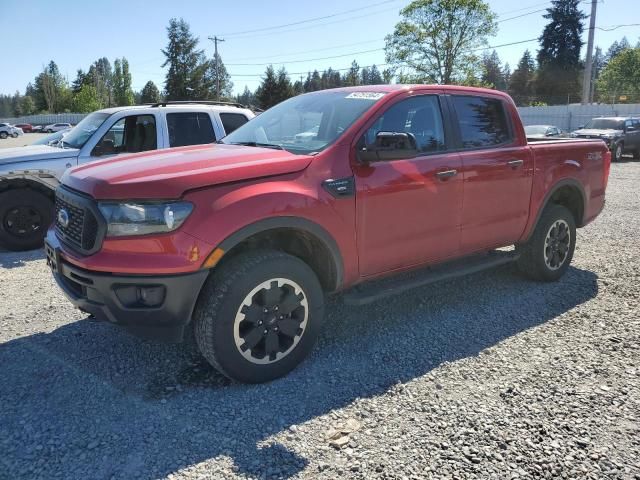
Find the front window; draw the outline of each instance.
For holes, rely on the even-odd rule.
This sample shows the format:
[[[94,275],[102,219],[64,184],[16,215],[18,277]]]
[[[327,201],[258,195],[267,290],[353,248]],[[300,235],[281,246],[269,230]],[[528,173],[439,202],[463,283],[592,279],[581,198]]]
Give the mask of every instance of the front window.
[[[104,122],[110,115],[109,113],[94,112],[86,117],[81,121],[70,131],[65,135],[63,143],[65,147],[80,149],[89,139],[93,134]]]
[[[385,94],[377,92],[324,91],[294,97],[273,107],[239,128],[224,138],[221,142],[227,144],[237,144],[268,147],[285,149],[293,153],[304,154],[321,151],[336,141],[341,134],[378,100]]]
[[[600,119],[592,119],[586,124],[584,128],[587,129],[614,130],[623,130],[624,122],[620,120],[614,119],[598,118]]]

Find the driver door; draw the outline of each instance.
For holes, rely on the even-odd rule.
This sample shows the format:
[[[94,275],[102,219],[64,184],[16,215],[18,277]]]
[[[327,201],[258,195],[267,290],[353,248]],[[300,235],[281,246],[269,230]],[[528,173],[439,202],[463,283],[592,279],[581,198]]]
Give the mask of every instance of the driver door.
[[[458,254],[460,243],[462,201],[463,193],[462,189],[461,160],[457,153],[448,151],[449,133],[443,118],[439,95],[414,95],[396,102],[378,117],[359,140],[357,148],[365,148],[373,142],[378,132],[405,132],[415,136],[419,154],[413,158],[360,163],[353,166],[356,187],[357,237],[361,276],[370,276],[444,259]]]

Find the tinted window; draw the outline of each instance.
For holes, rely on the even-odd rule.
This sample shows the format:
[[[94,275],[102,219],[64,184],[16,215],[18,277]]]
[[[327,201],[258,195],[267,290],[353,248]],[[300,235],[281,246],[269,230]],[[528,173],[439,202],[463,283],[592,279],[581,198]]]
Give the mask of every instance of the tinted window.
[[[248,120],[244,115],[235,113],[220,113],[220,117],[226,134],[229,134],[247,122]]]
[[[377,132],[399,132],[410,133],[415,136],[418,150],[425,153],[445,150],[446,146],[441,112],[438,97],[431,95],[424,95],[406,99],[392,106],[379,117],[373,126],[369,128],[365,134],[365,144],[370,145],[374,143]]]
[[[155,119],[153,115],[131,115],[123,118],[114,123],[94,149],[92,155],[98,156],[105,155],[111,155],[123,153],[133,153],[157,149],[157,137]]]
[[[174,147],[212,143],[216,141],[210,116],[205,113],[190,112],[186,113],[171,113],[167,114],[167,121],[170,146]]]
[[[459,122],[463,146],[467,148],[479,148],[492,146],[508,142],[511,138],[503,102],[499,100],[487,98],[468,96],[453,96],[452,98]]]

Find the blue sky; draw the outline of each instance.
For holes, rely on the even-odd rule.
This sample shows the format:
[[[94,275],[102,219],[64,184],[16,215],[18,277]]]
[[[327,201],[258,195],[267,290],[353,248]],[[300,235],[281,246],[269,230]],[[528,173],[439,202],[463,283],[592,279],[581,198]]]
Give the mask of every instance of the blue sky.
[[[69,0],[16,2],[12,0],[0,0],[0,39],[13,46],[4,49],[0,57],[0,93],[24,92],[25,85],[53,58],[71,83],[78,68],[86,69],[97,58],[105,56],[111,59],[124,56],[130,61],[134,89],[139,90],[150,79],[162,89],[164,76],[162,48],[166,45],[166,27],[171,17],[184,17],[208,55],[213,54],[213,44],[206,37],[216,35],[226,38],[220,45],[220,53],[232,77],[236,93],[248,85],[251,90],[257,87],[266,63],[285,66],[295,79],[311,68],[346,68],[354,58],[361,65],[384,64],[383,40],[399,19],[398,12],[409,0],[324,0],[318,3],[299,0],[281,0],[277,1],[239,0],[232,2],[208,0],[155,0],[101,1]],[[539,36],[546,22],[539,11],[551,4],[540,0],[489,0],[490,6],[499,16],[499,32],[489,43],[497,45],[535,38]],[[631,7],[636,0],[601,0],[598,7],[596,26],[609,28],[622,24],[640,24],[640,9]],[[625,34],[634,45],[640,36],[640,26],[630,26],[608,31],[596,29],[595,44],[606,48]],[[537,41],[495,49],[502,59],[514,67],[525,49],[537,50]],[[288,27],[259,31],[255,30],[326,16],[332,17]],[[584,2],[584,10],[588,13],[591,4]]]

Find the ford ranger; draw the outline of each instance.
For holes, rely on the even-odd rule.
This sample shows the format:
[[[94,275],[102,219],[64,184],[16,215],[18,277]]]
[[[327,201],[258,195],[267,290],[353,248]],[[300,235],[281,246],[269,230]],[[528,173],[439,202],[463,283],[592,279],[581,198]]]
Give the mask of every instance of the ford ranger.
[[[188,326],[203,356],[224,375],[241,382],[262,382],[283,376],[308,355],[322,327],[325,293],[344,291],[344,302],[360,305],[415,287],[515,261],[526,275],[541,281],[558,280],[568,269],[575,249],[576,229],[590,223],[603,209],[611,157],[603,140],[549,140],[528,144],[514,102],[503,92],[468,87],[385,85],[326,90],[298,96],[273,107],[213,145],[178,148],[117,157],[68,170],[56,192],[56,219],[46,238],[47,261],[59,286],[70,300],[83,311],[147,337],[181,341]]]
[[[71,129],[60,135],[59,140],[45,145],[32,145],[0,150],[0,246],[13,250],[28,250],[41,247],[47,229],[52,221],[54,192],[64,171],[68,168],[96,160],[132,152],[141,152],[177,146],[212,143],[255,116],[252,111],[238,104],[229,104],[222,102],[165,102],[152,105],[110,108],[93,112]],[[58,131],[57,127],[52,130],[54,125],[70,125],[61,123],[47,126],[46,131]]]

